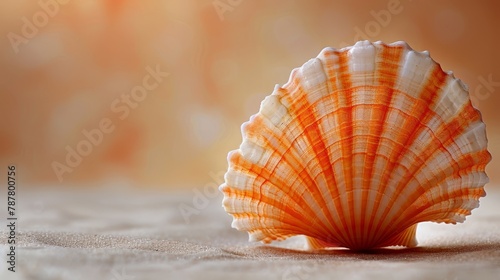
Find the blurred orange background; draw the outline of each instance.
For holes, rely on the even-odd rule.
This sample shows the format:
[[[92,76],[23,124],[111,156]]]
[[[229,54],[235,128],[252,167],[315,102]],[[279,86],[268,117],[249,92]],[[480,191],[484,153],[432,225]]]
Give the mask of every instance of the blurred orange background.
[[[16,164],[21,181],[27,185],[76,185],[94,182],[121,180],[137,186],[179,188],[212,182],[227,169],[226,153],[241,144],[240,125],[258,110],[260,101],[271,92],[275,84],[285,84],[291,71],[319,53],[325,46],[340,47],[351,45],[358,39],[390,42],[404,40],[418,51],[429,50],[433,58],[446,70],[451,70],[469,86],[473,102],[481,111],[488,130],[489,149],[494,158],[487,168],[492,183],[499,183],[500,151],[500,72],[499,1],[422,1],[400,0],[362,1],[297,1],[209,0],[144,1],[124,0],[52,0],[26,1],[3,1],[0,5],[0,30],[3,35],[0,45],[0,112],[2,119],[0,130],[1,166]],[[68,165],[68,155],[80,150],[84,155],[70,157]]]

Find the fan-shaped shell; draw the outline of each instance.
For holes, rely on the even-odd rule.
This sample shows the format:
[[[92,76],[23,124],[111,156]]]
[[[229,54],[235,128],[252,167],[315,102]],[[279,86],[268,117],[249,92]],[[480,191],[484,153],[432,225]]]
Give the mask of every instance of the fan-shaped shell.
[[[480,114],[471,104],[466,86],[451,73],[443,72],[440,66],[430,58],[427,52],[416,52],[403,42],[390,43],[359,41],[354,46],[341,49],[325,48],[320,54],[292,72],[289,81],[282,87],[278,86],[261,104],[260,111],[242,126],[243,142],[238,150],[230,152],[228,156],[229,168],[220,189],[224,194],[223,207],[234,219],[232,225],[235,229],[248,231],[251,241],[267,242],[284,239],[296,235],[306,235],[312,248],[343,247],[355,249],[366,249],[393,245],[416,246],[415,234],[417,223],[427,221],[451,223],[462,222],[479,204],[479,198],[485,195],[483,187],[488,181],[484,170],[491,157],[487,150],[485,127]]]

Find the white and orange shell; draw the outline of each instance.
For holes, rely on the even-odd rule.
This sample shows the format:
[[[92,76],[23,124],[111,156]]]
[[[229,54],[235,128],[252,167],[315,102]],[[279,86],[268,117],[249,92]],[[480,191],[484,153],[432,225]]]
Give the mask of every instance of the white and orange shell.
[[[389,43],[361,41],[352,46],[341,49],[325,48],[320,54],[292,72],[289,81],[282,87],[278,86],[261,104],[260,111],[242,126],[243,141],[239,149],[228,153],[229,168],[220,189],[224,194],[223,207],[234,218],[232,227],[248,232],[251,241],[271,242],[297,235],[306,235],[312,249],[332,247],[345,247],[353,249],[366,249],[396,245],[412,247],[417,245],[415,236],[417,223],[427,221],[451,223],[462,222],[479,204],[479,198],[485,195],[483,187],[489,180],[484,170],[491,157],[487,149],[485,126],[478,111],[471,104],[466,86],[450,72],[446,72],[425,52],[414,51],[404,42]]]

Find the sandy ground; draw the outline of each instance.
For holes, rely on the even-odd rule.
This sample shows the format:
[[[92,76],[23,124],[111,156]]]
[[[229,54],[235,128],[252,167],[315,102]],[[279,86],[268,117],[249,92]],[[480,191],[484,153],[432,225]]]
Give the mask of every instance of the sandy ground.
[[[231,219],[221,208],[222,196],[199,198],[193,202],[196,188],[184,193],[170,193],[132,189],[109,188],[105,190],[25,189],[18,191],[18,212],[16,260],[16,273],[9,272],[6,260],[7,248],[6,214],[2,215],[0,242],[1,246],[0,279],[104,279],[108,280],[155,279],[284,279],[292,280],[327,279],[500,279],[500,191],[491,186],[487,189],[488,195],[481,200],[481,207],[475,210],[463,225],[453,225],[422,223],[417,232],[420,247],[412,249],[387,249],[364,253],[355,253],[345,250],[314,252],[302,251],[304,243],[302,238],[295,238],[268,246],[248,242],[246,233],[238,232],[230,227]],[[2,192],[0,206],[4,214],[6,198]],[[191,210],[191,216],[182,215],[180,209]]]

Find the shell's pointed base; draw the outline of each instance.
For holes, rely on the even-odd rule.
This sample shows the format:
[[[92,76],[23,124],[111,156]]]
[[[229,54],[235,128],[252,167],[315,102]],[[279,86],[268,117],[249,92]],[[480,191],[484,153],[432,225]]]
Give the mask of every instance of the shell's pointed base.
[[[393,237],[382,244],[373,244],[369,245],[361,243],[343,244],[333,243],[307,236],[306,239],[306,250],[322,250],[334,247],[344,247],[354,251],[365,251],[380,248],[392,246],[401,246],[411,248],[417,246],[416,234],[417,224],[411,226],[402,232]]]

